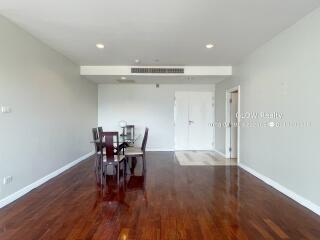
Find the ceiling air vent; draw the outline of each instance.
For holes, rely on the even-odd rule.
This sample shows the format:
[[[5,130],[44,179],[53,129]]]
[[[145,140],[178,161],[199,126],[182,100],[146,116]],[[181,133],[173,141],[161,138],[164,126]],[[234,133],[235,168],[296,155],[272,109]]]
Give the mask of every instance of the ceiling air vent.
[[[118,79],[117,82],[120,83],[135,83],[135,80],[127,79],[129,80],[124,80]]]
[[[131,73],[148,74],[183,74],[184,72],[184,68],[151,68],[137,67],[133,67],[135,68],[131,68]]]

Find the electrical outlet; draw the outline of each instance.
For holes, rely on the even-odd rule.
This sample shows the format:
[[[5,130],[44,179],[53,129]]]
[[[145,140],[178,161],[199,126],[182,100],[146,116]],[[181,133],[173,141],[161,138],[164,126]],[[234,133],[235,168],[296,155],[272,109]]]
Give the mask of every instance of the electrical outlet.
[[[8,185],[8,184],[12,183],[13,179],[13,177],[11,176],[7,176],[3,178],[3,183],[4,185]]]

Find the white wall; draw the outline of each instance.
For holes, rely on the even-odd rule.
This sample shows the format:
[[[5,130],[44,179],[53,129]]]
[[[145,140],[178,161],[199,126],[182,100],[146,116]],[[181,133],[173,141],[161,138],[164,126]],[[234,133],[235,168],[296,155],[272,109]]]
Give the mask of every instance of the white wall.
[[[276,111],[284,114],[284,120],[279,122],[311,122],[311,127],[271,128],[241,128],[241,162],[249,167],[317,205],[320,206],[320,193],[319,189],[320,175],[320,159],[318,155],[320,130],[320,115],[319,111],[320,103],[320,96],[319,92],[320,86],[320,9],[318,9],[258,49],[240,64],[234,68],[234,76],[230,79],[216,85],[216,120],[224,120],[225,111],[225,90],[240,83],[241,87],[241,112],[271,112]],[[220,129],[216,128],[216,144],[220,151],[224,151],[224,137]]]
[[[119,121],[124,120],[131,124],[135,125],[138,133],[142,134],[145,126],[150,127],[147,148],[154,150],[174,150],[174,97],[175,91],[181,91],[185,90],[196,91],[213,91],[215,85],[193,85],[189,84],[183,85],[182,84],[176,85],[170,84],[164,85],[160,85],[160,88],[156,88],[154,84],[117,84],[105,84],[99,86],[98,115],[98,122],[105,130],[119,130]]]
[[[5,197],[30,184],[93,150],[90,143],[91,137],[91,128],[97,125],[97,86],[79,76],[79,67],[11,23],[0,17],[0,105],[9,106],[13,109],[11,114],[0,114],[0,200]],[[13,183],[3,186],[2,181],[5,176],[13,176]]]

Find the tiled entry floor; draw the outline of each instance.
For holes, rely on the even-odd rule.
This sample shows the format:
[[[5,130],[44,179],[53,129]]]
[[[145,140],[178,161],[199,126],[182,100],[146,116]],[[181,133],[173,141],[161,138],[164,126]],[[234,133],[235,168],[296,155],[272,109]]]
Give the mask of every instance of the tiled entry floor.
[[[175,154],[175,158],[179,163],[182,166],[193,166],[191,165],[198,166],[204,165],[213,166],[230,166],[237,165],[237,159],[228,159],[224,158],[216,153],[212,151],[176,151]]]

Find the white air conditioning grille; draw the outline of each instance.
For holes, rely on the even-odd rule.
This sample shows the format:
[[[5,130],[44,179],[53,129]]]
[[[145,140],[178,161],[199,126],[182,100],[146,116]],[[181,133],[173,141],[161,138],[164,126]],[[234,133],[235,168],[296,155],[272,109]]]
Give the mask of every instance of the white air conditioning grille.
[[[131,73],[149,74],[183,74],[184,72],[184,68],[152,68],[138,67],[134,67],[132,68],[131,69]]]

